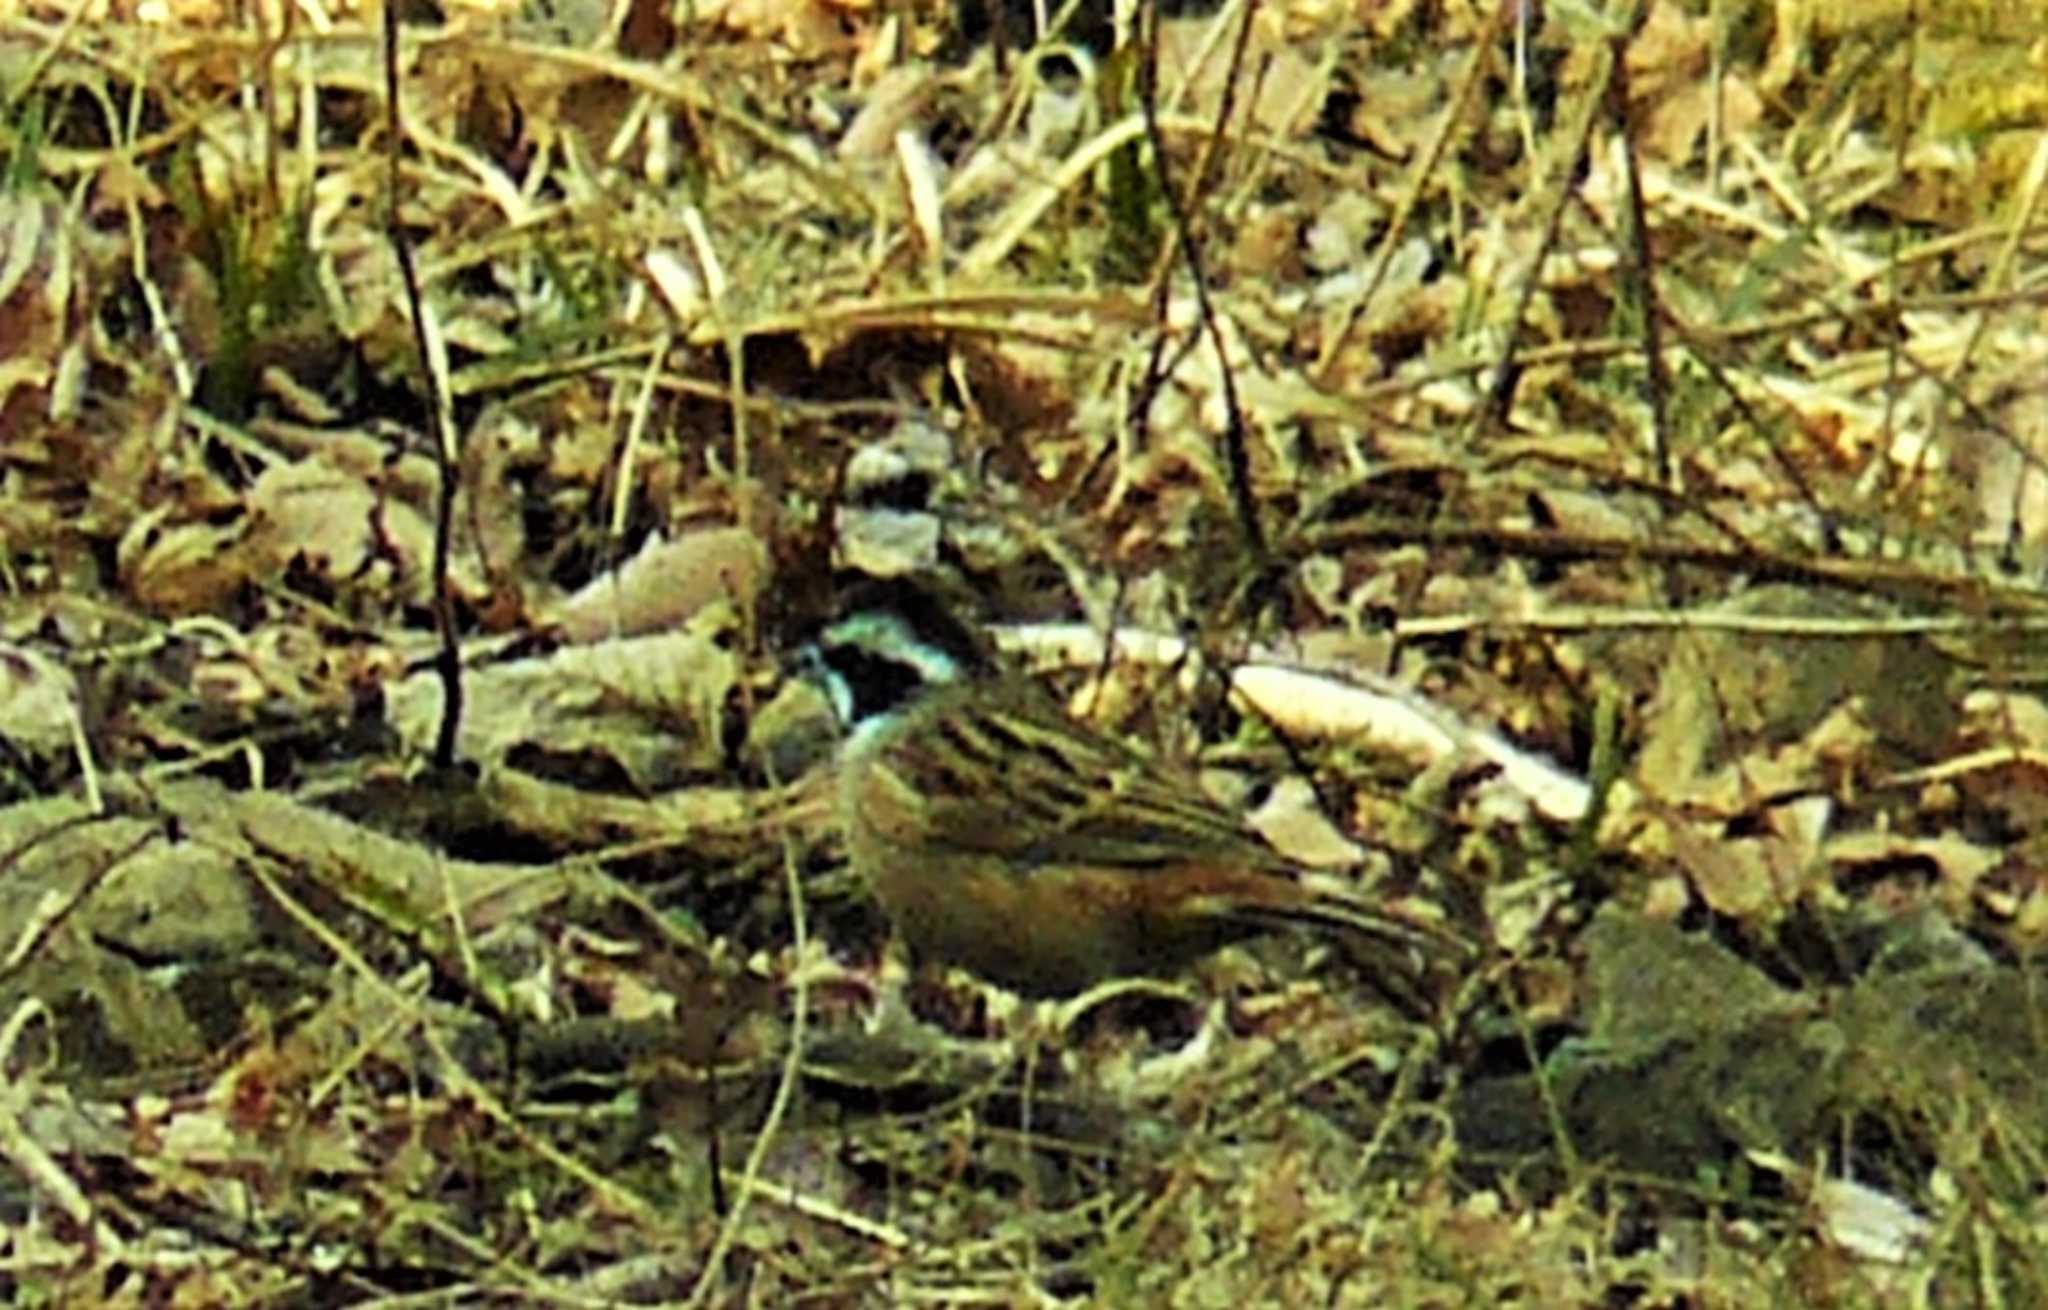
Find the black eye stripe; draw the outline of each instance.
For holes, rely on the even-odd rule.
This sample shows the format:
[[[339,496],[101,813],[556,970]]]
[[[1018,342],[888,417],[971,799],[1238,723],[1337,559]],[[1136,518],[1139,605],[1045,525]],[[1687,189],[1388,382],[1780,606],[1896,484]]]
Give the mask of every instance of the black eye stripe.
[[[991,672],[989,653],[972,628],[928,590],[906,580],[870,581],[849,596],[844,614],[886,614],[902,624],[907,640],[939,652],[956,663],[963,675],[972,676]]]
[[[823,648],[822,659],[844,682],[852,698],[852,717],[855,722],[900,708],[920,690],[923,680],[915,666],[861,647],[843,645]]]

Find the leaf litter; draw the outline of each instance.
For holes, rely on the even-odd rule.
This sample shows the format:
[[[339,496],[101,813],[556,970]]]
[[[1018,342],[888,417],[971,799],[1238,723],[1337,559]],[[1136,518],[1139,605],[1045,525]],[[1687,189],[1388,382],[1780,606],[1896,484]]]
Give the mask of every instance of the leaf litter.
[[[2039,16],[2014,5],[1271,6],[1159,16],[1158,41],[1088,6],[1033,48],[1030,12],[806,3],[404,9],[395,172],[376,15],[341,5],[92,4],[16,6],[0,23],[0,565],[3,686],[0,1155],[44,1204],[12,1216],[14,1275],[77,1300],[362,1300],[426,1286],[502,1299],[1442,1303],[1935,1303],[2038,1299],[2040,818],[2041,424]],[[1053,1015],[906,966],[836,856],[822,776],[830,718],[785,671],[839,569],[929,573],[1108,727],[1227,771],[1252,808],[1275,778],[1321,840],[1465,927],[1486,949],[1428,1016],[1400,1016],[1326,944],[1275,939],[1224,952],[1188,979],[1122,983]],[[443,700],[431,614],[441,587],[458,608],[465,704],[454,771],[428,767]],[[439,522],[434,410],[453,416],[453,512]],[[385,225],[392,211],[418,256],[419,329]]]

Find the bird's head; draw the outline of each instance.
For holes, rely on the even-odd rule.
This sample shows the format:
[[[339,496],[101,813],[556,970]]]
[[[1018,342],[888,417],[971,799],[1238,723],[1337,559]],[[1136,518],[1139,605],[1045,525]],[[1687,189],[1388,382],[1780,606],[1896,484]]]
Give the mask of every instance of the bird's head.
[[[907,710],[926,691],[986,674],[992,669],[993,656],[971,628],[929,591],[907,582],[867,583],[850,595],[843,611],[797,652],[798,671],[822,687],[842,724],[853,733]]]

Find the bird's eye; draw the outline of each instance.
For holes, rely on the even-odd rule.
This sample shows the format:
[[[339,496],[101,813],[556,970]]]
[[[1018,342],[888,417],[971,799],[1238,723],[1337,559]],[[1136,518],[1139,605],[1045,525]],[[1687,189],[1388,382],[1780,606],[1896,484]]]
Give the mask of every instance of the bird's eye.
[[[926,685],[918,665],[856,645],[815,646],[820,682],[832,700],[842,722],[851,727],[873,717],[900,709]]]

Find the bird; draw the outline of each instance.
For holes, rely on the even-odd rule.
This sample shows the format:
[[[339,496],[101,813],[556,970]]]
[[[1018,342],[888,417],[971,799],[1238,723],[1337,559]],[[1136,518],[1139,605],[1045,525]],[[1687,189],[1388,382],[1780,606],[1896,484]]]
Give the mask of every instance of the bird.
[[[1413,959],[1462,949],[1464,943],[1439,925],[1415,922],[1292,864],[1248,830],[1239,816],[1205,796],[1192,776],[1158,762],[1122,739],[1069,716],[1043,684],[1001,662],[969,627],[927,590],[898,584],[867,587],[806,646],[801,662],[823,689],[845,731],[837,752],[837,809],[851,867],[864,880],[915,955],[968,971],[1026,998],[1068,997],[1119,978],[1168,978],[1229,943],[1276,929],[1298,926],[1336,933],[1373,948],[1373,958],[1405,972]],[[1390,997],[1411,996],[1412,978],[1373,978]]]

